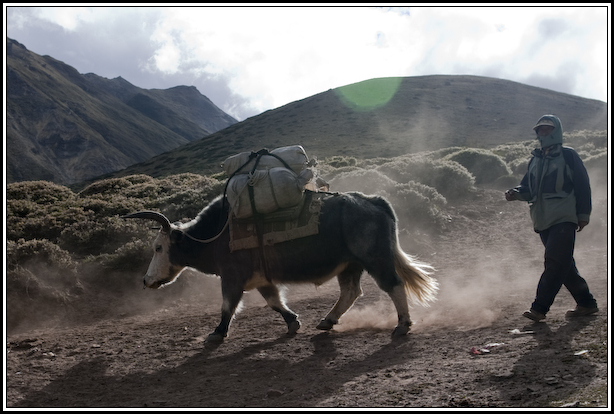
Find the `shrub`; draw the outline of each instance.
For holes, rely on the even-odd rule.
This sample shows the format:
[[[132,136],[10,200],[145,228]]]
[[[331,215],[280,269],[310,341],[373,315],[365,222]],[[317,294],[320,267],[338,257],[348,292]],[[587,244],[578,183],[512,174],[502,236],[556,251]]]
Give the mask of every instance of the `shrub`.
[[[119,247],[110,254],[105,253],[98,256],[89,258],[87,262],[95,262],[106,271],[127,272],[140,272],[147,267],[152,258],[152,254],[151,242],[153,238],[153,234],[149,234],[150,237],[144,237],[140,239],[136,239],[126,243]]]
[[[512,173],[516,175],[523,176],[527,172],[528,166],[529,160],[530,162],[530,157],[525,157],[527,158],[519,158],[509,163],[509,167]]]
[[[446,199],[433,188],[413,181],[396,185],[389,189],[387,197],[393,205],[399,220],[399,229],[407,228],[410,232],[418,228],[424,230],[434,230],[438,231],[443,229],[448,217],[444,215],[442,209],[447,203]]]
[[[582,130],[580,131],[564,132],[564,136],[563,139],[564,145],[573,147],[578,151],[582,151],[584,147],[589,145],[595,148],[607,148],[608,144],[608,135],[606,130],[599,131],[587,130]]]
[[[70,254],[48,240],[37,240],[39,239],[29,240],[20,239],[16,242],[11,241],[7,242],[7,269],[12,270],[19,265],[26,266],[32,262],[36,262],[46,266],[57,268],[68,272],[69,273],[76,274],[76,265],[72,260]]]
[[[359,191],[364,193],[375,194],[382,196],[391,202],[399,219],[400,225],[408,225],[412,227],[441,229],[444,221],[441,209],[446,203],[446,199],[432,187],[412,181],[404,183],[398,183],[381,172],[375,169],[361,169],[340,174],[330,182],[332,188],[336,191]]]
[[[344,192],[351,191],[358,191],[369,194],[380,194],[387,191],[397,183],[379,171],[372,169],[368,170],[362,169],[357,169],[351,171],[343,172],[333,178],[329,182],[331,190]]]
[[[324,159],[323,163],[331,166],[335,168],[338,168],[350,166],[352,167],[357,165],[357,161],[355,157],[341,156],[335,156],[329,157]]]
[[[159,181],[164,193],[160,198],[151,203],[151,207],[159,209],[172,220],[179,220],[183,218],[193,218],[207,205],[215,198],[222,193],[226,182],[217,180],[212,178],[195,174],[187,173],[167,177]]]
[[[157,199],[163,190],[157,180],[150,182],[138,183],[122,189],[119,193],[113,196],[128,198],[131,199],[138,199],[144,202],[146,202]]]
[[[129,197],[119,194],[114,194],[104,198],[89,197],[78,201],[74,207],[80,209],[89,215],[93,217],[103,218],[108,217],[118,216],[144,209],[146,206],[146,200],[135,197]]]
[[[69,202],[58,202],[54,204],[44,205],[35,210],[29,212],[25,217],[14,214],[14,210],[9,209],[7,216],[7,238],[10,240],[18,240],[19,238],[34,239],[46,239],[54,243],[60,235],[63,229],[75,222],[84,220],[93,215],[93,213],[84,211],[73,203]]]
[[[61,248],[65,249],[73,254],[82,256],[86,255],[110,253],[116,250],[117,248],[139,236],[147,237],[146,227],[134,221],[126,221],[116,216],[114,217],[97,217],[94,219],[88,219],[76,222],[65,228],[58,239],[58,244]]]
[[[123,177],[121,178],[113,178],[100,180],[93,183],[89,185],[79,192],[79,197],[87,197],[97,195],[106,195],[119,193],[123,189],[132,186],[133,184],[127,177]]]
[[[25,218],[29,215],[34,212],[40,212],[40,206],[34,202],[29,200],[23,199],[8,199],[6,202],[7,212],[7,216],[13,216],[20,219]]]
[[[65,298],[81,288],[77,275],[77,263],[73,261],[69,253],[47,240],[27,240],[21,239],[16,242],[11,241],[7,242],[7,274],[6,278],[7,292],[12,292],[20,296],[26,296],[32,299],[42,296]]]
[[[520,176],[514,175],[504,175],[506,176],[501,176],[493,183],[495,184],[497,188],[502,188],[507,189],[515,187],[519,185],[521,178],[518,177]]]
[[[400,158],[380,166],[377,169],[396,181],[401,183],[404,182],[415,181],[436,189],[441,194],[448,199],[460,198],[474,189],[474,178],[465,167],[454,161],[448,160],[433,160],[426,158],[416,157],[414,158]]]
[[[57,202],[70,200],[74,198],[75,194],[68,188],[64,186],[45,181],[25,181],[21,182],[13,183],[7,185],[6,194],[7,199],[18,200],[27,200],[37,204],[52,204]]]
[[[97,291],[103,291],[114,292],[114,294],[120,294],[126,290],[142,287],[142,278],[146,271],[153,255],[151,244],[154,237],[153,231],[147,236],[133,240],[124,244],[111,253],[106,253],[95,256],[90,256],[83,261],[81,268],[84,274],[84,281],[88,286]]]
[[[47,240],[25,240],[21,239],[15,242],[11,241],[7,242],[6,302],[7,308],[11,311],[6,314],[7,329],[14,329],[21,324],[38,322],[59,317],[66,311],[66,306],[84,291],[78,278],[77,265],[71,258],[69,253]]]
[[[198,190],[188,189],[173,193],[161,199],[156,203],[159,209],[172,221],[177,221],[186,218],[194,218],[211,200],[208,194]]]
[[[501,144],[490,150],[495,154],[502,158],[508,164],[516,160],[521,159],[529,159],[531,153],[536,146],[537,145],[535,140],[527,140],[514,143]]]
[[[464,147],[449,147],[420,154],[413,154],[413,159],[417,156],[422,158],[435,160],[443,158],[450,154],[457,152],[464,149]]]
[[[501,158],[497,155],[488,150],[483,149],[467,148],[447,155],[443,159],[457,162],[466,168],[475,178],[475,184],[493,183],[498,177],[510,175],[512,172]]]
[[[332,180],[339,175],[344,173],[348,173],[354,171],[362,170],[363,168],[356,166],[347,166],[336,168],[326,164],[321,164],[323,165],[318,165],[318,167],[315,174],[321,177],[327,181],[331,181]]]
[[[216,180],[209,177],[192,173],[183,173],[181,174],[171,175],[166,177],[159,180],[162,186],[167,186],[173,188],[179,187],[180,188],[197,188],[206,187]]]

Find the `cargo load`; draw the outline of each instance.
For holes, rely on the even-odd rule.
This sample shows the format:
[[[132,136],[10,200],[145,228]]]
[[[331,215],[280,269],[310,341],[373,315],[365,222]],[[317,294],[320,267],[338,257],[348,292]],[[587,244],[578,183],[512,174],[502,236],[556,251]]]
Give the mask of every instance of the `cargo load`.
[[[257,152],[243,152],[228,158],[222,164],[223,169],[229,176],[226,191],[226,196],[234,216],[239,219],[249,218],[253,216],[271,213],[281,209],[293,207],[301,202],[306,188],[312,191],[317,191],[320,184],[323,180],[315,177],[315,173],[312,167],[316,162],[309,160],[303,147],[299,145],[276,148],[271,151],[264,149]]]
[[[253,174],[238,174],[231,178],[227,190],[227,196],[229,204],[235,216],[240,219],[251,217],[254,213],[261,214],[271,213],[280,209],[292,207],[300,203],[303,196],[305,185],[311,181],[314,173],[309,169],[305,169],[298,175],[293,171],[283,167],[274,167],[266,170],[256,169]],[[250,199],[250,193],[248,186],[253,187],[253,199],[256,212],[252,212],[252,203]]]
[[[305,151],[301,145],[294,145],[279,148],[269,151],[262,150],[256,153],[252,152],[243,152],[227,158],[222,164],[223,169],[230,178],[235,174],[247,174],[251,172],[255,165],[258,153],[269,154],[273,156],[261,156],[258,162],[257,169],[264,170],[276,167],[288,167],[297,174],[300,174],[304,169],[308,167],[309,160]]]

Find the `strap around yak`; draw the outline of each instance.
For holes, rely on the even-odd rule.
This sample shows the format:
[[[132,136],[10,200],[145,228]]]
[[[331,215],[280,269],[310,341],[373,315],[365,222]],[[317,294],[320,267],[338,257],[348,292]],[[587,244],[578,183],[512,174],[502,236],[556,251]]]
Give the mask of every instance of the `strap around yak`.
[[[252,210],[258,243],[258,248],[262,270],[267,280],[270,281],[269,274],[268,262],[266,261],[263,242],[262,215],[257,210],[255,205],[254,190],[252,185],[248,185],[248,190],[249,198]],[[224,188],[223,203],[226,199],[227,189],[230,181],[234,176],[256,158],[254,165],[249,174],[253,175],[256,170],[262,156],[270,156],[274,157],[282,163],[284,167],[292,171],[289,165],[282,158],[275,154],[272,154],[268,149],[264,148],[256,152],[251,152],[246,162],[234,172],[228,179]],[[230,210],[228,214],[233,214]]]
[[[270,282],[268,267],[268,263],[265,256],[263,240],[263,224],[262,215],[257,210],[255,204],[254,189],[252,185],[248,185],[248,190],[249,198],[252,210],[258,243],[258,250],[259,252],[261,269],[266,279]],[[252,155],[256,154],[256,159],[253,167],[250,172],[250,175],[253,175],[262,156],[269,154],[268,150],[264,149],[249,155],[252,159]]]

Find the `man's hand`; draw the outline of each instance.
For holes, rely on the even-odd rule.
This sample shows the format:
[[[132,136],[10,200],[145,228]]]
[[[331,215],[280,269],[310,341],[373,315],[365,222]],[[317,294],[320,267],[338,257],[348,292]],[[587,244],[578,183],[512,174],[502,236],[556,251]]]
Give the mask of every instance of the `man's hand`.
[[[589,224],[587,221],[582,220],[578,222],[577,232],[583,231],[582,230],[585,226]]]
[[[505,192],[505,197],[507,201],[511,201],[516,200],[515,193],[516,195],[516,191],[514,189],[510,189]]]

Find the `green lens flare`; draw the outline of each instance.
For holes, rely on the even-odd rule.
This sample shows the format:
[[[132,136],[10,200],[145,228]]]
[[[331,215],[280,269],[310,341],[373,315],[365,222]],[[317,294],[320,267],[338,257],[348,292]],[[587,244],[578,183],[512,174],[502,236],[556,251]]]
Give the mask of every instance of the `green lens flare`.
[[[357,111],[368,111],[385,105],[395,94],[401,82],[402,78],[398,77],[392,77],[388,78],[383,78],[373,79],[337,88],[334,91],[341,101],[348,107]]]

